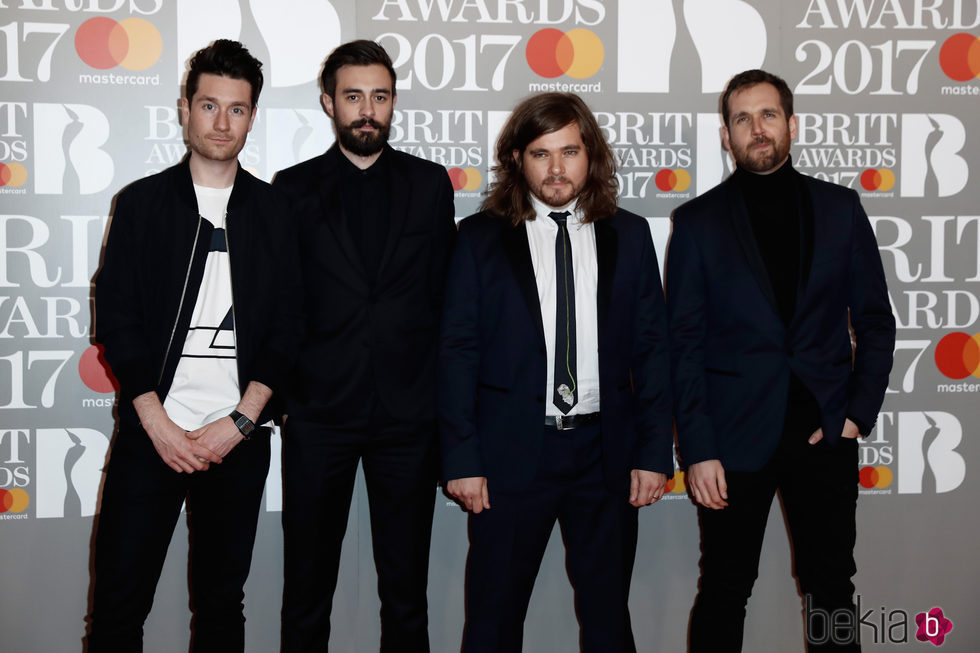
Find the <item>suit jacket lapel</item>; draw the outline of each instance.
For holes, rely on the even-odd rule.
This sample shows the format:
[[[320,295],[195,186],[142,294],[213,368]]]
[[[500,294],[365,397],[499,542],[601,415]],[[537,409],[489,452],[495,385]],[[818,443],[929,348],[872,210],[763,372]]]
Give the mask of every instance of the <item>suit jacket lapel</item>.
[[[800,249],[800,279],[797,294],[796,309],[793,316],[800,314],[802,305],[805,297],[809,281],[810,272],[815,251],[825,251],[816,249],[819,244],[816,239],[816,233],[814,217],[817,213],[814,204],[814,199],[807,182],[807,178],[801,174],[797,174],[798,193],[797,197],[801,228]]]
[[[382,280],[385,267],[401,239],[401,235],[405,227],[407,212],[409,208],[412,192],[407,173],[399,164],[394,152],[389,146],[383,155],[391,158],[391,163],[389,167],[391,184],[390,195],[389,222],[384,251],[378,267],[377,278]]]
[[[604,219],[594,222],[594,229],[598,269],[597,294],[597,323],[598,335],[601,342],[605,320],[608,314],[617,261],[618,243],[618,234]]]
[[[520,291],[533,322],[541,338],[545,338],[539,297],[527,237],[526,225],[522,223],[515,227],[505,226],[503,232],[503,242],[506,253]]]
[[[335,144],[326,154],[319,181],[319,193],[322,213],[320,218],[325,221],[337,242],[340,249],[346,258],[350,266],[337,266],[338,269],[345,268],[357,273],[349,276],[357,278],[366,287],[366,272],[348,229],[341,196],[340,172],[339,165],[344,163],[338,159],[344,155]]]
[[[730,215],[733,231],[740,246],[750,271],[778,317],[779,310],[766,268],[758,248],[742,193],[733,179],[729,178],[726,182],[728,186],[728,202],[730,209]]]

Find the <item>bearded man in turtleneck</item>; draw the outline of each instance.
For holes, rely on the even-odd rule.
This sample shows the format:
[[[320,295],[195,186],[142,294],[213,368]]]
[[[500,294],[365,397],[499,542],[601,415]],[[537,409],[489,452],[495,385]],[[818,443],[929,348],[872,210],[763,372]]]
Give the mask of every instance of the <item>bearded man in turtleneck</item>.
[[[790,161],[790,143],[798,135],[792,93],[783,79],[759,69],[736,74],[722,95],[722,142],[736,163],[736,171],[720,185],[675,210],[666,274],[677,436],[689,490],[698,507],[701,532],[701,575],[690,627],[691,653],[741,651],[746,607],[758,570],[767,518],[776,492],[782,501],[794,554],[794,573],[801,589],[808,651],[860,651],[854,593],[857,481],[857,438],[870,432],[882,403],[892,363],[895,333],[882,264],[870,223],[855,191],[799,174]],[[771,642],[765,650],[782,650],[784,642]]]

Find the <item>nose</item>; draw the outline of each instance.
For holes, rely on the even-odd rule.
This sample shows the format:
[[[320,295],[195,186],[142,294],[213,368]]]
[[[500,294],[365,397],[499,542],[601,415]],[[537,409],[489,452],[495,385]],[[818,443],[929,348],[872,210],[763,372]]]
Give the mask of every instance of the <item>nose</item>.
[[[364,117],[373,117],[375,114],[375,103],[373,98],[367,97],[362,104],[361,108],[360,115]]]
[[[214,129],[218,131],[227,131],[230,127],[230,121],[226,111],[217,111],[216,116],[214,122]]]
[[[763,133],[763,122],[760,117],[753,117],[751,127],[753,135],[757,135]]]
[[[561,155],[551,157],[550,165],[550,169],[553,174],[557,175],[561,174],[564,170],[564,162]]]

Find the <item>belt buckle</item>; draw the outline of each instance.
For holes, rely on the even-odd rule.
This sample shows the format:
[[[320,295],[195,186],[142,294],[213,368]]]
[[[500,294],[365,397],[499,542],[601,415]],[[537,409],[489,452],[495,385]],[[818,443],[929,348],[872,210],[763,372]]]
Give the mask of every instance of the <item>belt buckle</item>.
[[[556,426],[557,430],[565,430],[566,428],[564,421],[565,415],[556,415]]]

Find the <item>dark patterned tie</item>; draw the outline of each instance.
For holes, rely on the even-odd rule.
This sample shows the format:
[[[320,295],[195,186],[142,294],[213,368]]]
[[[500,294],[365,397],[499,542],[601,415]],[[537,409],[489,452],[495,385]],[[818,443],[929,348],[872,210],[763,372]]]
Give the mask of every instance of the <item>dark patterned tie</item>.
[[[553,403],[563,414],[567,414],[577,402],[576,363],[575,298],[571,243],[566,222],[570,212],[550,212],[550,217],[559,225],[555,243],[556,279],[557,286],[556,301],[556,330],[554,360],[554,380]]]

